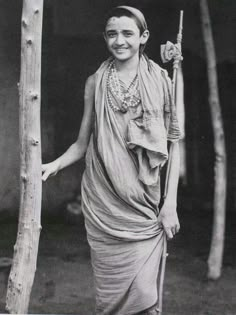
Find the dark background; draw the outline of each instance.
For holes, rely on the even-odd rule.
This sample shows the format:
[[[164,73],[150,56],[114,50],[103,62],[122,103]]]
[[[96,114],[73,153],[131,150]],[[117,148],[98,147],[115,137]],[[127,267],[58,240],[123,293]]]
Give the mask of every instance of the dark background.
[[[228,169],[226,245],[224,257],[224,274],[220,282],[212,284],[205,281],[207,256],[209,251],[213,211],[214,159],[213,136],[208,101],[208,90],[205,53],[202,37],[200,18],[199,1],[191,0],[129,0],[125,1],[91,0],[45,0],[44,11],[42,53],[42,100],[41,109],[43,162],[49,162],[64,152],[77,137],[83,112],[83,91],[86,78],[96,70],[100,64],[108,55],[102,35],[105,15],[109,9],[116,5],[123,4],[132,5],[142,10],[146,18],[151,35],[146,51],[150,58],[169,70],[170,77],[172,73],[171,65],[162,65],[160,58],[160,45],[169,40],[175,43],[178,27],[180,10],[184,9],[183,52],[184,57],[183,66],[186,120],[185,129],[186,136],[187,180],[185,185],[181,180],[179,191],[179,212],[183,231],[174,243],[170,245],[171,252],[164,296],[168,315],[225,315],[236,315],[236,302],[234,298],[235,280],[235,251],[236,239],[235,235],[236,185],[236,113],[235,98],[236,76],[236,0],[209,0],[209,5],[216,50],[219,90],[225,131]],[[43,227],[40,243],[38,267],[31,303],[31,313],[91,314],[93,301],[91,272],[89,262],[89,252],[86,241],[82,217],[71,219],[66,212],[66,205],[80,193],[80,183],[84,167],[84,160],[61,172],[55,177],[48,180],[43,187],[43,205],[42,209]],[[0,258],[4,256],[11,257],[16,236],[17,220],[19,204],[19,143],[18,128],[19,106],[17,86],[20,72],[20,39],[22,0],[0,0],[0,174]],[[0,313],[4,304],[5,293],[4,280],[0,286]],[[0,271],[0,277],[6,278]]]
[[[178,29],[180,8],[184,10],[183,51],[184,58],[183,69],[185,88],[187,176],[186,197],[198,202],[204,207],[211,208],[213,188],[214,157],[212,127],[209,112],[205,52],[203,44],[198,1],[177,0],[173,1],[142,0],[136,1],[118,1],[94,0],[85,1],[46,0],[44,7],[42,58],[42,137],[43,161],[48,162],[64,152],[77,137],[83,111],[83,91],[86,78],[95,71],[103,60],[108,56],[102,33],[106,14],[111,7],[120,4],[129,4],[141,9],[145,14],[151,35],[146,51],[150,58],[169,70],[170,77],[172,72],[171,65],[162,65],[159,52],[160,45],[168,40],[175,42]],[[17,83],[19,79],[20,63],[20,39],[21,1],[0,0],[0,63],[1,69],[0,80],[0,148],[1,152],[0,167],[3,172],[0,182],[0,211],[14,216],[18,212],[19,190],[18,180],[19,164],[18,127],[18,98]],[[236,166],[236,154],[235,145],[236,139],[235,108],[234,103],[236,48],[236,30],[235,5],[233,0],[210,0],[209,5],[216,50],[220,98],[224,122],[228,159],[228,210],[235,210]],[[79,191],[83,167],[83,161],[61,172],[56,178],[51,179],[44,185],[43,208],[47,212],[53,211],[75,196]]]

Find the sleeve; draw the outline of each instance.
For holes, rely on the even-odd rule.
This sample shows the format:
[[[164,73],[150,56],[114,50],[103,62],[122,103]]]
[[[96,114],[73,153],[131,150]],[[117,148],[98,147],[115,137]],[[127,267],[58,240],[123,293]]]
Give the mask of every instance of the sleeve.
[[[166,70],[162,70],[163,85],[164,93],[164,109],[163,107],[164,122],[167,133],[167,140],[173,142],[175,142],[181,139],[181,134],[177,117],[176,108],[176,106],[174,100],[172,96],[172,90],[171,92],[172,85],[171,81],[168,75]]]

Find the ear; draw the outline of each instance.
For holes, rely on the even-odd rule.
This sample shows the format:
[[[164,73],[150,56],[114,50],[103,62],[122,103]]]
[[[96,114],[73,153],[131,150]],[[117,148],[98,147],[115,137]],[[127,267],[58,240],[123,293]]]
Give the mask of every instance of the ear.
[[[142,33],[141,38],[141,44],[144,45],[146,44],[149,38],[150,34],[148,30],[146,30]]]
[[[107,39],[106,34],[107,33],[103,32],[103,37],[106,43],[107,43]]]

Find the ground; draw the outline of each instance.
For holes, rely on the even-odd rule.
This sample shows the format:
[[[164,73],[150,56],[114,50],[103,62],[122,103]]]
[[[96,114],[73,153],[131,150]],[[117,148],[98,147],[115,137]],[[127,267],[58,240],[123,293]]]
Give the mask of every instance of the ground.
[[[208,210],[191,209],[180,213],[182,228],[175,240],[169,242],[168,249],[169,254],[168,258],[164,289],[164,304],[163,315],[236,315],[236,257],[235,248],[236,242],[233,216],[228,215],[226,241],[223,272],[222,277],[216,282],[206,280],[207,267],[206,262],[209,249],[211,232],[208,227],[211,226],[211,216]],[[59,219],[44,219],[41,235],[37,270],[34,285],[32,292],[29,313],[34,314],[67,314],[92,315],[94,306],[93,284],[89,250],[86,239],[85,231],[82,217],[73,221],[63,216]],[[0,257],[11,257],[16,235],[17,222],[2,221],[0,225]],[[0,313],[4,313],[7,276],[0,270]]]

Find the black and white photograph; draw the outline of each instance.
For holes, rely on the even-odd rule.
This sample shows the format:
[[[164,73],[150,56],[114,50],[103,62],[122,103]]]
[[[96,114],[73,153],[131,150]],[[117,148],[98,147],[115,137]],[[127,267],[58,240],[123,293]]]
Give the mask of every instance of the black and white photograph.
[[[0,0],[0,275],[0,314],[109,315],[236,315],[236,95],[236,0]]]

